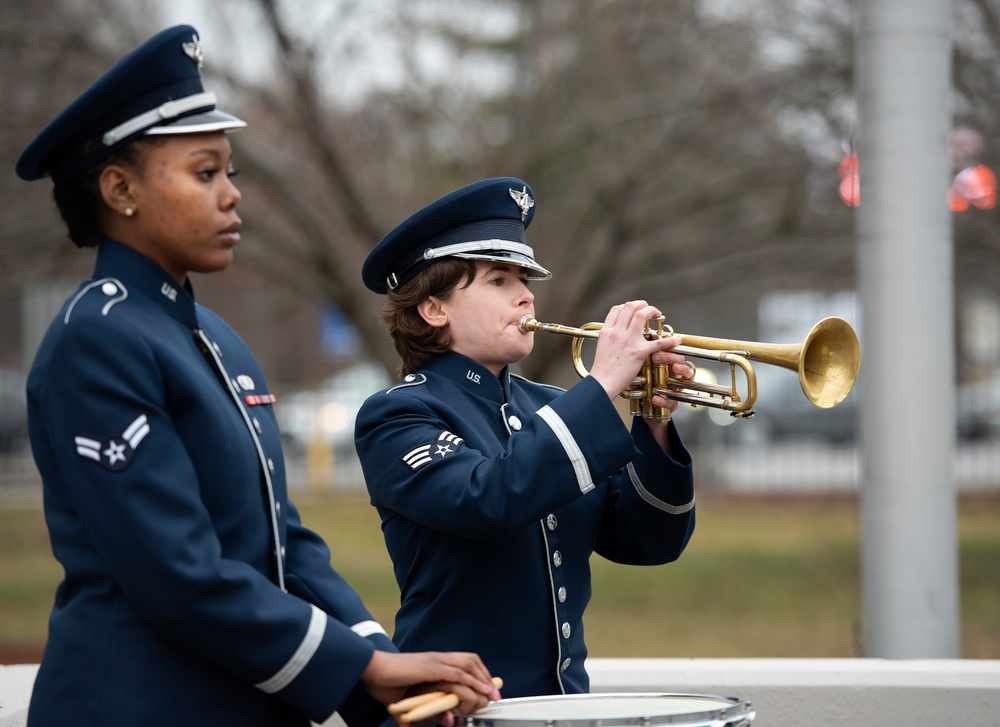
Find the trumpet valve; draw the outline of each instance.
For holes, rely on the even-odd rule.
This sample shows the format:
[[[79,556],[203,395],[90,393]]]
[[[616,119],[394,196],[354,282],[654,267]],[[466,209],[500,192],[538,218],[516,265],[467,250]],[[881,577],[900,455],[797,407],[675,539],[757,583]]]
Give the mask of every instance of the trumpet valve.
[[[643,333],[644,337],[648,340],[656,340],[673,335],[673,331],[671,327],[665,324],[665,317],[661,315],[648,320],[646,322]],[[666,337],[664,334],[666,328]]]

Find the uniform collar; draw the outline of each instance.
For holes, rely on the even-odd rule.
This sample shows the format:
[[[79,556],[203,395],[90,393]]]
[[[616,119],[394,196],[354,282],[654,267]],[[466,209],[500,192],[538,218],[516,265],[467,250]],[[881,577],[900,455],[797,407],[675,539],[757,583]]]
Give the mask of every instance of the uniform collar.
[[[172,317],[191,329],[198,327],[193,289],[188,279],[183,286],[150,259],[127,245],[105,238],[100,244],[95,265],[94,278],[116,278],[132,293],[140,292]]]
[[[509,400],[510,380],[509,368],[505,367],[498,378],[490,370],[464,355],[449,351],[432,359],[426,366],[426,370],[436,373],[450,379],[457,385],[473,394],[502,404]]]

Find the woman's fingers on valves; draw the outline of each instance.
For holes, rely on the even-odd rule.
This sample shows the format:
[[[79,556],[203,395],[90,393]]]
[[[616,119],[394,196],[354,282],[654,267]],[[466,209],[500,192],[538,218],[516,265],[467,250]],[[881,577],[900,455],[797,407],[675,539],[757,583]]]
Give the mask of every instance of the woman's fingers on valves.
[[[631,325],[634,319],[641,317],[637,314],[641,311],[648,309],[653,311],[652,316],[659,315],[659,311],[648,305],[645,301],[640,300],[636,301],[628,301],[624,303],[613,306],[609,311],[605,321],[605,325]]]
[[[676,411],[679,407],[681,402],[659,395],[653,397],[651,401],[654,406],[665,408],[672,412]]]
[[[654,306],[648,304],[644,301],[636,301],[637,308],[634,314],[634,316],[641,325],[645,326],[645,323],[650,320],[656,318],[662,314],[660,310]]]
[[[675,335],[667,338],[659,339],[650,342],[650,346],[655,350],[652,356],[653,363],[662,364],[668,364],[675,368],[680,365],[685,365],[685,356],[682,354],[670,352],[669,349],[681,344],[682,340],[680,336]]]
[[[690,364],[685,361],[672,364],[672,371],[675,378],[691,379],[694,377],[695,371],[691,364]]]

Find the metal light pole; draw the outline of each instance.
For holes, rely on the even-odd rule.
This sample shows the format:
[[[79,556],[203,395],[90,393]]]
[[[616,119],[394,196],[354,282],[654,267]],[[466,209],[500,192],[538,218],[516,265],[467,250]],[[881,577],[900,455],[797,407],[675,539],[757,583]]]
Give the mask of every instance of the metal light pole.
[[[891,658],[949,658],[959,656],[958,561],[956,527],[956,488],[952,473],[955,445],[952,221],[946,201],[950,170],[945,140],[950,124],[952,4],[947,0],[860,0],[855,84],[859,106],[859,153],[861,201],[857,221],[863,330],[861,400],[863,585],[867,656]]]

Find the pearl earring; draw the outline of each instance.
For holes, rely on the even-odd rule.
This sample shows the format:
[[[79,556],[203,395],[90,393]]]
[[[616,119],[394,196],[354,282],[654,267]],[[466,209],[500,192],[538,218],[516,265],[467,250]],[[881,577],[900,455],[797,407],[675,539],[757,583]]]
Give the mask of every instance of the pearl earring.
[[[132,207],[127,207],[124,212],[125,216],[130,218],[134,215],[134,211]]]

